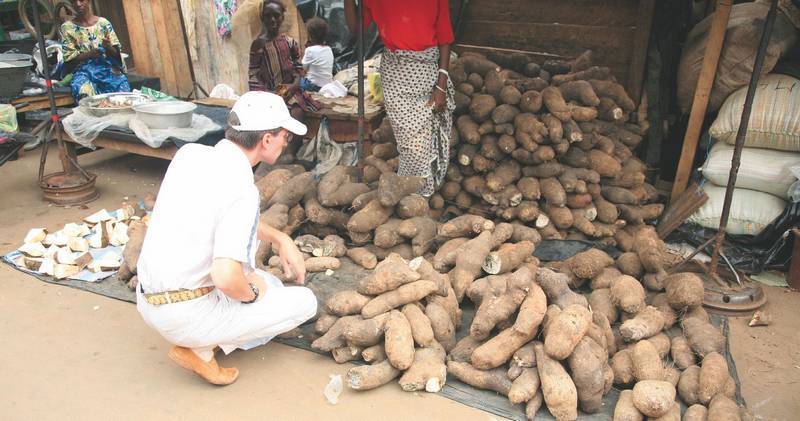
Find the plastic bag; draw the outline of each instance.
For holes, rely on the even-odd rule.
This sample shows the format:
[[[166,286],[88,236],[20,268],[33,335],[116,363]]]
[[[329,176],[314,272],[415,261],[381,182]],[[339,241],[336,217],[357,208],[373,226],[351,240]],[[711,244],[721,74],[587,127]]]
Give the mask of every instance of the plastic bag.
[[[319,178],[340,163],[343,153],[342,146],[330,139],[329,135],[327,118],[323,118],[315,137],[304,144],[298,151],[296,157],[299,161],[316,162],[317,164],[312,171],[315,177]]]
[[[340,395],[343,389],[343,383],[342,376],[338,374],[329,374],[330,381],[326,386],[324,390],[324,395],[326,399],[330,404],[334,405],[338,403]]]
[[[319,93],[326,98],[341,98],[347,96],[348,91],[346,87],[342,83],[338,81],[334,81],[325,85],[320,89]]]
[[[187,142],[192,142],[196,141],[209,132],[219,130],[220,126],[204,115],[195,113],[192,117],[192,123],[190,127],[184,128],[152,129],[134,116],[129,122],[129,127],[142,142],[153,148],[159,148],[170,137],[178,139]]]
[[[230,85],[224,84],[218,84],[210,91],[209,97],[216,98],[238,100],[240,97]]]
[[[757,236],[743,235],[726,235],[725,241],[723,245],[723,252],[737,269],[750,273],[757,273],[770,269],[787,270],[792,252],[793,236],[789,235],[791,228],[796,227],[800,218],[800,203],[791,203],[773,222],[766,227]],[[715,229],[705,228],[693,223],[685,223],[667,237],[667,242],[686,242],[696,247],[700,246],[717,233]]]
[[[14,133],[18,132],[18,125],[16,113],[16,109],[12,105],[6,104],[0,104],[0,132]]]
[[[97,117],[89,114],[84,108],[79,106],[73,109],[73,113],[63,119],[63,126],[66,133],[77,143],[87,148],[96,149],[92,142],[97,138],[100,132],[111,126],[116,126],[127,127],[130,119],[136,115],[131,112],[126,112],[114,113],[101,117]]]
[[[800,165],[789,168],[792,174],[799,181],[795,181],[790,187],[788,193],[789,198],[791,202],[795,203],[800,202]]]

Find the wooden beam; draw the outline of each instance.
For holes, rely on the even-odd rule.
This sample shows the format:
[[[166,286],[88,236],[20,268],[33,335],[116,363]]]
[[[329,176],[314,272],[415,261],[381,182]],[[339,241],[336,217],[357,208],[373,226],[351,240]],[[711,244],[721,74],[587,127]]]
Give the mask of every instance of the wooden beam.
[[[139,0],[128,0],[123,2],[123,6],[128,29],[128,34],[130,38],[130,44],[128,47],[135,58],[134,66],[137,73],[147,76],[157,76],[152,70],[152,64],[147,45],[147,39],[145,33],[147,29],[144,24],[141,6]]]
[[[594,60],[604,65],[623,64],[627,65],[629,56],[633,47],[634,27],[608,27],[565,24],[549,24],[514,22],[465,20],[463,24],[463,32],[459,43],[525,50],[543,51],[572,58],[588,50],[592,50],[599,59]]]
[[[141,142],[137,142],[118,140],[105,137],[101,135],[92,142],[96,147],[113,150],[131,153],[139,155],[158,158],[167,160],[171,160],[174,156],[178,149],[173,143],[168,146],[164,146],[160,148],[153,148]],[[78,144],[73,140],[68,135],[64,134],[64,139],[71,144]]]
[[[732,0],[717,0],[717,4],[709,31],[709,38],[707,42],[702,65],[696,88],[676,174],[670,199],[678,197],[686,188],[691,174],[701,130],[705,117],[709,99],[709,95],[715,79],[719,59],[726,33],[727,26],[732,6]]]
[[[152,48],[156,48],[155,54],[160,56],[161,68],[162,70],[160,74],[161,78],[162,90],[167,93],[178,96],[180,95],[177,88],[177,76],[175,72],[171,48],[170,47],[170,38],[175,35],[174,25],[170,25],[171,22],[166,22],[164,11],[165,3],[173,0],[150,0],[152,15],[153,19],[151,28],[155,35],[156,39],[156,43]]]
[[[536,23],[584,25],[589,26],[622,27],[634,27],[638,25],[637,6],[638,0],[505,0],[501,2],[494,0],[470,0],[463,16],[464,20],[479,20]]]
[[[644,78],[645,68],[653,17],[656,1],[654,0],[641,0],[638,7],[636,31],[634,35],[633,50],[630,57],[630,61],[626,86],[627,91],[636,104],[640,103]]]
[[[173,69],[176,76],[176,91],[179,96],[187,96],[193,90],[193,82],[191,76],[191,66],[182,31],[182,18],[178,6],[178,0],[163,0],[162,3],[164,7],[164,17],[170,28],[169,42],[173,65]]]

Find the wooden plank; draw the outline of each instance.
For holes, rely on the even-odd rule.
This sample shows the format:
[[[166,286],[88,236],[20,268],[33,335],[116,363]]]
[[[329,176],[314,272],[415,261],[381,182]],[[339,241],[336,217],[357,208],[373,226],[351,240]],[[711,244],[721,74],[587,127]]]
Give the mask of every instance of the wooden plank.
[[[633,49],[631,53],[628,73],[629,77],[625,86],[627,91],[636,104],[640,103],[647,55],[652,22],[655,5],[655,0],[640,0],[638,10],[637,25],[633,43]]]
[[[471,0],[468,4],[463,17],[465,20],[496,21],[524,23],[545,23],[618,27],[633,27],[637,25],[637,0],[507,0],[500,2],[493,0]]]
[[[193,87],[191,76],[189,58],[184,40],[182,29],[180,12],[178,6],[178,0],[161,0],[164,7],[165,20],[168,24],[170,28],[170,34],[169,41],[174,71],[176,76],[176,89],[180,96],[187,96],[191,91]]]
[[[175,71],[170,43],[170,37],[174,37],[174,26],[170,27],[169,22],[165,21],[163,0],[150,0],[153,22],[152,28],[155,33],[157,42],[156,46],[159,54],[162,68],[161,77],[162,90],[171,95],[181,95],[178,91]]]
[[[188,45],[189,64],[194,70],[196,82],[204,86],[207,79],[208,66],[200,66],[197,38],[195,4],[194,0],[177,0],[180,2],[185,33]]]
[[[703,189],[694,182],[690,187],[674,200],[670,204],[666,211],[661,215],[657,230],[659,237],[663,239],[685,222],[690,216],[707,202],[710,199]]]
[[[714,80],[724,40],[732,6],[732,0],[717,0],[717,7],[709,31],[709,37],[705,51],[701,69],[695,91],[689,118],[671,194],[671,200],[678,197],[685,189],[690,177],[693,167],[697,147],[707,108],[710,93]]]
[[[597,60],[607,65],[622,63],[627,64],[627,60],[633,45],[634,28],[619,28],[573,25],[479,21],[465,21],[463,33],[460,43],[506,48],[547,52],[573,58],[588,49],[592,50],[598,55],[609,59],[605,61]]]
[[[131,1],[139,1],[142,12],[142,20],[147,25],[142,27],[145,37],[144,51],[150,58],[151,65],[149,76],[153,76],[163,78],[163,68],[159,51],[158,40],[157,36],[153,28],[153,13],[151,0],[128,0]],[[164,81],[162,80],[162,88],[164,85]]]
[[[50,107],[48,96],[41,96],[27,97],[23,97],[17,98],[11,101],[12,106],[24,103],[28,103],[29,104],[15,110],[17,113],[21,113],[46,109]],[[70,94],[55,94],[55,102],[57,107],[63,107],[75,105],[75,101]]]
[[[128,34],[130,38],[130,49],[136,58],[135,65],[137,73],[148,76],[156,76],[152,70],[152,65],[150,56],[147,45],[146,33],[147,29],[144,25],[140,0],[128,0],[123,2],[123,6],[128,29]]]
[[[96,138],[93,142],[96,147],[107,149],[131,153],[139,155],[169,160],[173,158],[178,149],[174,144],[158,148],[152,148],[143,143],[138,143],[113,139],[105,137],[101,135]],[[78,144],[65,134],[63,138],[71,144]]]
[[[460,55],[467,51],[471,52],[475,52],[483,54],[487,54],[490,52],[498,52],[512,54],[520,53],[528,56],[538,62],[550,59],[566,60],[572,58],[545,52],[530,51],[515,49],[492,47],[483,46],[468,44],[457,43],[452,45],[453,50]]]

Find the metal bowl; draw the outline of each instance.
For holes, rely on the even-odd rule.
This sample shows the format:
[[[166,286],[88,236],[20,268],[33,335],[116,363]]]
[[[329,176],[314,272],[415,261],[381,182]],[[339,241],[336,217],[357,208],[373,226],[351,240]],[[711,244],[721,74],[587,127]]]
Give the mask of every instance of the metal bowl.
[[[140,104],[133,107],[138,119],[152,129],[185,128],[191,126],[192,121],[192,117],[197,106],[193,103],[181,101],[161,101],[142,104]]]
[[[152,99],[147,95],[124,92],[100,94],[84,98],[79,101],[79,105],[90,114],[98,117],[102,117],[110,114],[132,112],[135,105],[152,102]]]

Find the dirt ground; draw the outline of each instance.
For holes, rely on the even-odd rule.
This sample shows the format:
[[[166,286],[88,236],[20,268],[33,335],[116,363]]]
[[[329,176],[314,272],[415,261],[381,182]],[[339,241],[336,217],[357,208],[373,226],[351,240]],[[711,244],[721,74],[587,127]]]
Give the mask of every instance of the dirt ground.
[[[494,416],[436,395],[403,393],[396,384],[360,394],[345,389],[337,406],[327,404],[322,394],[330,373],[344,374],[349,366],[337,365],[329,358],[278,344],[274,344],[221,358],[221,365],[237,366],[242,373],[236,384],[223,388],[211,387],[169,361],[166,355],[169,345],[141,321],[134,305],[75,289],[44,283],[2,264],[0,268],[0,330],[4,345],[0,347],[1,379],[0,419],[200,419],[387,419],[441,419],[492,420]],[[40,227],[55,229],[101,208],[114,209],[124,200],[134,200],[156,190],[168,162],[104,150],[79,157],[81,163],[96,175],[101,198],[85,208],[60,208],[43,203],[36,183],[39,149],[21,159],[0,167],[0,253],[5,253],[17,247],[29,228]],[[800,402],[795,396],[800,380],[800,335],[794,325],[799,293],[768,287],[769,310],[776,320],[770,327],[748,328],[746,319],[731,319],[731,341],[746,401],[759,420],[797,420]],[[51,168],[57,165],[57,156],[50,155]]]

